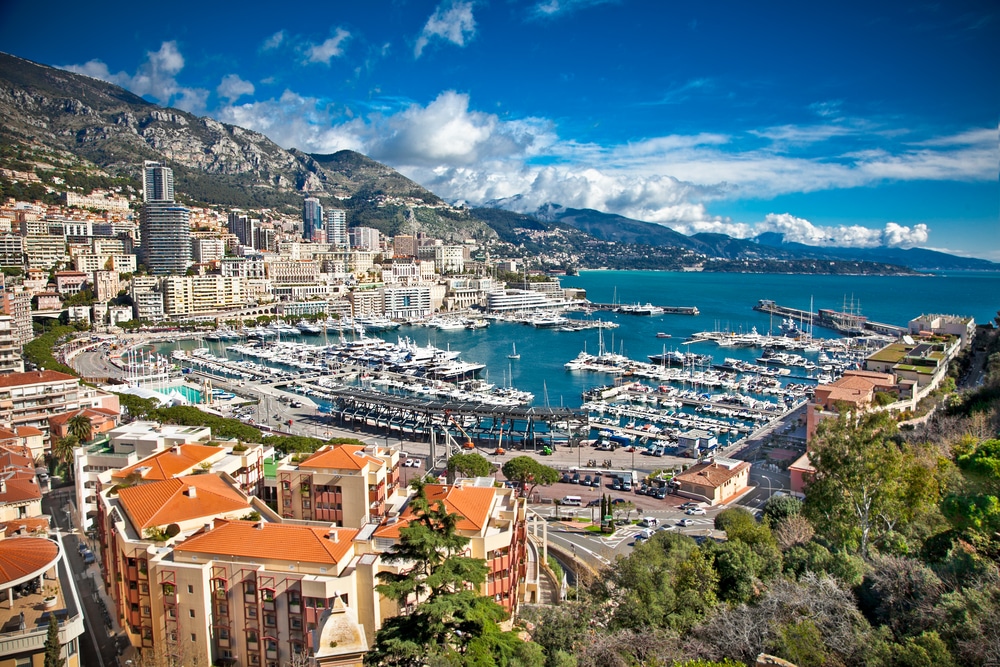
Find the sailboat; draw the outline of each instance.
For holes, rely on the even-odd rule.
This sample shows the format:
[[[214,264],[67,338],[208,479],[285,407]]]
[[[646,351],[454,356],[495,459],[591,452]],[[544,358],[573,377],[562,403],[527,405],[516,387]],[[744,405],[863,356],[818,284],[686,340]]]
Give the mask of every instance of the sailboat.
[[[520,359],[520,355],[516,350],[516,343],[512,343],[512,353],[506,356],[510,359],[515,360]]]

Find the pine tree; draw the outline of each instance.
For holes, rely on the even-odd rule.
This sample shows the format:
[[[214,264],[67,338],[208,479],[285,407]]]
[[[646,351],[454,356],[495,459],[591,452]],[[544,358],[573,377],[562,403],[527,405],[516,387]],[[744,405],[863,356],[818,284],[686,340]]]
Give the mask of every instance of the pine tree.
[[[63,667],[66,661],[61,657],[62,647],[59,636],[59,628],[58,621],[54,613],[50,613],[47,636],[44,646],[44,667]]]

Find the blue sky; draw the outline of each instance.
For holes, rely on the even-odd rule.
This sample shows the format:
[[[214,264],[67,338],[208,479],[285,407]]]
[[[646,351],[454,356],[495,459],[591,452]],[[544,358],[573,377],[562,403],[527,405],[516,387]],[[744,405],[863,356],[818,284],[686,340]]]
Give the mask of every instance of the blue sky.
[[[9,0],[0,6],[0,48],[16,55],[116,82],[149,99],[261,131],[283,146],[323,153],[352,148],[390,165],[449,200],[497,201],[528,212],[545,203],[592,208],[668,225],[683,232],[712,231],[743,237],[770,230],[807,244],[921,246],[1000,261],[1000,146],[1000,6],[995,2],[681,2],[662,0],[484,0],[269,3],[244,2],[232,9],[181,0],[169,3],[33,3]]]

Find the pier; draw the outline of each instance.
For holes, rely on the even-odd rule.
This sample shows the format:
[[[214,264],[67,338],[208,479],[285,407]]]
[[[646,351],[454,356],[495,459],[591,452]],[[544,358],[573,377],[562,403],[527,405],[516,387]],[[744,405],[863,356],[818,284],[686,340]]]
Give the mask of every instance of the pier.
[[[862,335],[868,332],[898,337],[909,333],[907,328],[885,323],[874,322],[857,313],[836,311],[829,309],[821,309],[815,313],[799,309],[776,304],[773,300],[761,299],[753,308],[753,310],[789,318],[801,322],[808,322],[834,330],[846,335]]]
[[[634,306],[623,306],[619,304],[595,303],[590,303],[589,307],[595,310],[621,312],[641,315],[656,314],[691,315],[698,315],[700,312],[696,306],[680,306],[648,305],[638,307],[638,309]],[[640,312],[642,309],[650,307],[663,312],[658,313]]]

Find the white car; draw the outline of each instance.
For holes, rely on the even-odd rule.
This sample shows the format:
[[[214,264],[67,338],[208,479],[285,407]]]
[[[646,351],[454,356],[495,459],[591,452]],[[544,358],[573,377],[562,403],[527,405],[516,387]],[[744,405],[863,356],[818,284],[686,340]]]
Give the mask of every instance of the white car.
[[[403,464],[403,467],[412,467],[414,463],[413,459],[406,459]]]
[[[687,515],[706,515],[706,509],[698,507],[693,508],[689,508],[686,512]]]
[[[694,525],[694,522],[690,519],[685,518],[678,521],[678,525],[681,526],[686,527]]]

